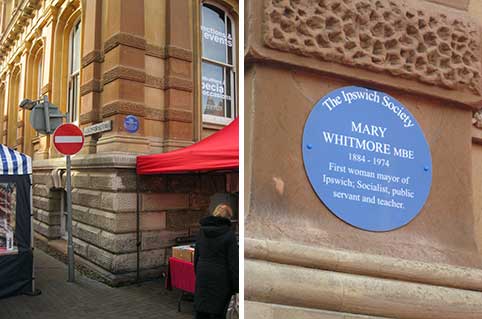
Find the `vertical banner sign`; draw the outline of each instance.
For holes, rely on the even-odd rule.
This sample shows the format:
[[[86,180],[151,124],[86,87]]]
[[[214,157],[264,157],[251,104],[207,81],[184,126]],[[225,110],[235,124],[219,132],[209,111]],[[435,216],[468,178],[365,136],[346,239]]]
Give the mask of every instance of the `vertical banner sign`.
[[[305,170],[315,192],[331,212],[350,225],[369,231],[388,231],[404,226],[415,218],[425,203],[430,191],[432,176],[432,164],[429,146],[420,127],[412,114],[398,101],[385,93],[360,87],[350,86],[335,90],[318,101],[309,115],[304,128],[302,150]]]

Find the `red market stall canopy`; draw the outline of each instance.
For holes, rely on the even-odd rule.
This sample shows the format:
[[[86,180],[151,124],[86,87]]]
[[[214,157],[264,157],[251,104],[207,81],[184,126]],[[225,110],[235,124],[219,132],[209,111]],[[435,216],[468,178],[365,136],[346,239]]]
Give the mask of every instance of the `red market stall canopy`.
[[[139,156],[137,158],[137,174],[141,175],[184,172],[234,169],[239,167],[239,130],[238,117],[232,123],[216,133],[188,147],[170,152],[158,154]]]

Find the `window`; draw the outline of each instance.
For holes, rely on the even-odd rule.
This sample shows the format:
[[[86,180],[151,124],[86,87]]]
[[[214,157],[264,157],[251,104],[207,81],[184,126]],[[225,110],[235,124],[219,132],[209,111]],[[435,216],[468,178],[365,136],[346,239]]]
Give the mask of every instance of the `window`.
[[[42,96],[42,89],[43,73],[42,75],[43,69],[43,49],[41,48],[36,51],[33,62],[34,63],[33,70],[34,74],[33,76],[35,77],[32,86],[33,84],[33,97],[39,100]],[[37,131],[35,131],[35,135],[37,138],[41,134]]]
[[[221,9],[209,4],[203,4],[202,9],[201,26],[202,48],[202,110],[204,122],[220,124],[228,124],[236,115],[236,100],[235,67],[236,63],[235,58],[235,51],[234,27],[232,19]]]
[[[36,91],[37,98],[40,98],[42,95],[42,69],[43,65],[42,60],[42,54],[41,52],[39,58],[38,56],[37,65],[37,93]]]
[[[9,104],[7,130],[8,128],[7,137],[7,144],[10,148],[17,149],[17,133],[19,117],[19,110],[18,106],[20,101],[19,102],[20,79],[21,71],[19,67],[18,67],[13,70],[10,80],[9,91]]]
[[[69,48],[69,62],[68,70],[69,68],[68,83],[68,91],[67,112],[69,112],[70,120],[72,122],[76,122],[78,119],[78,112],[80,83],[79,79],[80,69],[80,21],[75,24],[72,30],[70,35]]]

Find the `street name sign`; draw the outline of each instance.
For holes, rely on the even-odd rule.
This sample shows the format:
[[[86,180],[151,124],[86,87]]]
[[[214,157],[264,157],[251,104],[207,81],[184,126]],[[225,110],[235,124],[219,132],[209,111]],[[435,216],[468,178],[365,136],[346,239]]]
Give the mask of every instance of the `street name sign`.
[[[89,136],[94,134],[112,130],[112,120],[108,120],[103,122],[86,127],[83,129],[84,136]]]
[[[84,144],[84,136],[82,130],[74,124],[66,123],[68,124],[63,124],[56,129],[53,135],[53,141],[54,145],[58,152],[64,155],[74,155],[80,151]]]
[[[304,128],[302,146],[303,161],[308,178],[315,192],[330,211],[345,222],[358,228],[370,231],[388,231],[404,226],[416,217],[427,200],[430,191],[432,178],[432,164],[429,146],[419,125],[412,114],[397,100],[385,93],[361,87],[351,86],[337,89],[320,99],[309,114]]]

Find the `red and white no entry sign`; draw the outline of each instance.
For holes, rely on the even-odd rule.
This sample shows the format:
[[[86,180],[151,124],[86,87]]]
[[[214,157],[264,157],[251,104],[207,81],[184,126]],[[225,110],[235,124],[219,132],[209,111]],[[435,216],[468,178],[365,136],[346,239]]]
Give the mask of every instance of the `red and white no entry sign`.
[[[84,144],[84,137],[83,133],[80,128],[73,124],[67,123],[68,124],[63,124],[58,127],[53,134],[53,141],[54,145],[58,152],[62,153],[64,155],[73,155],[80,151]]]

